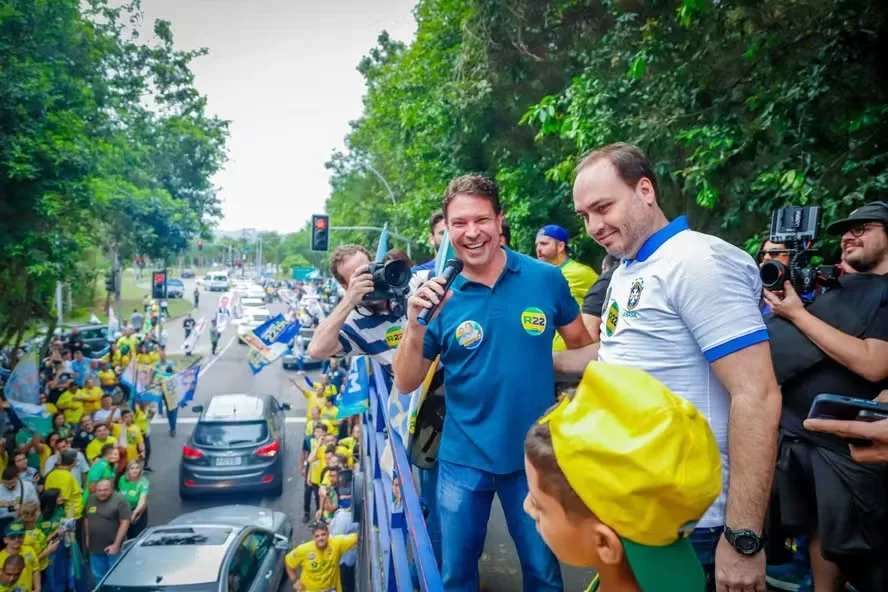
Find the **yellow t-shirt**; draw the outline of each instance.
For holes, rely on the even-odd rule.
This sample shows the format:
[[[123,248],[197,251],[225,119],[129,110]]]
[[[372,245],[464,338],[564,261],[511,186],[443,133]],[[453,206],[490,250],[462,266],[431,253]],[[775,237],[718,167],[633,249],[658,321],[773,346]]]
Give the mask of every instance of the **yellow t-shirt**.
[[[101,451],[105,444],[111,444],[115,446],[119,445],[116,436],[110,435],[104,440],[93,439],[87,446],[85,452],[88,461],[91,463],[101,455]],[[116,426],[120,424],[112,424]]]
[[[305,432],[305,436],[312,436],[315,424],[320,423],[326,426],[328,431],[326,432],[329,434],[335,433],[333,423],[326,419],[314,420],[309,418],[306,424]]]
[[[334,405],[324,405],[321,409],[321,417],[335,424],[338,424],[337,419],[338,408]]]
[[[151,353],[139,353],[136,359],[138,364],[143,365],[153,365],[153,357]]]
[[[150,434],[150,423],[148,413],[140,407],[136,407],[133,412],[134,416],[134,422],[136,426],[138,426],[142,433],[146,436]]]
[[[136,425],[131,425],[126,428],[127,450],[127,462],[131,462],[138,459],[139,455],[138,451],[139,445],[145,443],[141,429]]]
[[[101,388],[97,386],[94,386],[90,389],[82,388],[77,391],[77,395],[84,397],[88,400],[81,401],[84,413],[92,414],[100,408],[103,392]]]
[[[300,581],[306,586],[306,592],[324,592],[335,587],[337,592],[341,592],[341,587],[339,565],[342,555],[357,545],[358,539],[358,534],[349,534],[329,537],[327,547],[322,551],[317,548],[316,544],[312,541],[299,545],[287,554],[285,560],[287,566],[291,569],[301,568]]]
[[[568,260],[560,266],[561,271],[568,283],[571,294],[578,304],[582,307],[584,298],[589,289],[598,279],[598,274],[592,268],[568,258]],[[556,330],[553,346],[553,351],[562,351],[566,350],[566,345],[558,332]]]
[[[50,560],[48,556],[41,559],[39,556],[47,546],[47,538],[43,531],[36,527],[26,531],[24,536],[23,545],[31,548],[37,553],[40,572],[49,566]]]
[[[73,392],[66,390],[59,397],[56,404],[63,411],[66,423],[73,424],[79,424],[84,411],[84,407],[82,402],[73,400],[74,395],[81,391]]]
[[[98,372],[98,377],[101,385],[108,387],[116,385],[118,381],[117,375],[112,368],[106,368]]]
[[[39,459],[40,470],[40,474],[43,475],[46,462],[53,454],[52,450],[48,444],[43,444],[41,449],[38,451]]]
[[[319,445],[317,451],[317,456],[315,461],[310,465],[309,482],[315,485],[320,485],[321,481],[321,473],[326,466],[326,461],[325,457],[326,447],[325,445]]]
[[[344,455],[347,461],[347,467],[345,468],[351,469],[354,464],[353,450],[347,447],[342,445],[338,445],[335,450],[336,455]]]
[[[33,548],[23,544],[20,550],[20,554],[24,557],[25,566],[22,573],[13,589],[20,588],[30,592],[33,588],[33,582],[34,574],[40,571],[39,562],[37,558],[37,554]],[[5,548],[0,551],[0,567],[10,555]]]
[[[77,519],[81,518],[83,506],[82,501],[82,490],[80,485],[73,476],[70,471],[62,469],[53,469],[46,477],[44,484],[44,490],[53,489],[59,489],[61,495],[64,501],[64,508],[67,517]]]

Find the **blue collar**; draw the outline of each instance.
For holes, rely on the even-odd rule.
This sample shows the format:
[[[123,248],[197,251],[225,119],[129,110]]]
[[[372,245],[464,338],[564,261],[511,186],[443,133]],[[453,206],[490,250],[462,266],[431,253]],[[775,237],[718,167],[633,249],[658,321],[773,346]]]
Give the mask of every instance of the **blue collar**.
[[[503,272],[496,281],[495,286],[500,282],[505,275],[506,270],[507,271],[515,273],[520,273],[520,259],[518,254],[506,247],[501,247],[506,255],[506,263]],[[463,275],[461,274],[455,278],[451,287],[456,290],[460,290],[467,284],[478,283],[468,279]]]
[[[664,244],[671,238],[680,232],[689,229],[686,216],[679,216],[673,220],[664,227],[660,229],[648,238],[639,249],[634,259],[627,258],[622,261],[627,264],[635,261],[643,262],[648,259]]]

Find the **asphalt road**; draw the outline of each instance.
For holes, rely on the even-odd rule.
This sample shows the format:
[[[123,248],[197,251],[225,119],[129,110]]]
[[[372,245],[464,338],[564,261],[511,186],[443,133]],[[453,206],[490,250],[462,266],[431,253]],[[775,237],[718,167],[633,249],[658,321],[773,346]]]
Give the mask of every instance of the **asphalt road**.
[[[185,512],[232,503],[248,503],[271,508],[287,513],[293,521],[295,540],[310,540],[310,534],[301,521],[303,490],[298,467],[306,406],[304,397],[290,384],[289,377],[295,377],[295,372],[283,370],[279,362],[267,367],[254,377],[246,364],[247,347],[237,342],[235,326],[230,325],[222,336],[217,357],[210,357],[208,336],[203,334],[194,352],[203,356],[195,403],[204,403],[215,393],[271,393],[292,406],[287,425],[286,446],[290,469],[285,475],[286,483],[283,496],[277,499],[269,497],[224,497],[184,502],[178,497],[178,466],[182,447],[193,428],[196,416],[190,408],[180,410],[176,437],[170,437],[165,418],[155,418],[151,430],[152,449],[149,503],[149,524],[163,524]],[[481,564],[482,579],[488,592],[510,592],[521,590],[521,575],[515,549],[506,527],[502,511],[497,500],[491,513],[485,551]],[[589,571],[564,567],[565,590],[583,590],[592,577]],[[218,303],[219,293],[202,292],[199,309],[193,313],[196,320],[205,315],[208,323]],[[168,327],[168,348],[171,353],[180,353],[184,335],[180,319]],[[189,298],[194,288],[193,280],[184,280]],[[270,305],[272,313],[283,312],[282,304]]]

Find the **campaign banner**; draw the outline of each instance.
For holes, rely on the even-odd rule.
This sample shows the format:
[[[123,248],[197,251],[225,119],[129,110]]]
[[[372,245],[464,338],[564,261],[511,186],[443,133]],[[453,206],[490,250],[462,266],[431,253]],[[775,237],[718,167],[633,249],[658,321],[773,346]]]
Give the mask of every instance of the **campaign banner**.
[[[294,309],[298,307],[299,302],[296,296],[296,292],[290,289],[286,288],[282,288],[278,290],[278,294],[282,302],[284,302],[290,309]]]
[[[131,358],[130,362],[120,375],[119,379],[121,384],[122,384],[131,390],[135,390],[137,371],[137,364],[135,354]]]
[[[194,397],[200,373],[200,365],[196,364],[175,375],[162,381],[161,386],[165,404],[168,410],[186,406]]]
[[[231,318],[230,306],[232,297],[230,292],[220,296],[217,308],[216,318],[217,328],[220,333],[224,332],[227,325]]]
[[[206,327],[206,318],[202,317],[197,323],[189,336],[184,342],[182,347],[185,352],[194,351],[195,348],[199,339]]]
[[[301,327],[298,321],[289,322],[282,314],[278,314],[242,337],[243,341],[252,348],[259,351],[268,363],[273,362],[285,352],[288,344],[298,333]],[[283,345],[283,350],[279,347],[272,348],[272,345],[277,343]]]
[[[341,420],[352,416],[361,414],[369,408],[370,368],[369,359],[365,356],[357,356],[352,360],[347,377],[341,392],[336,395],[335,402],[337,409],[337,420]]]
[[[52,417],[46,412],[45,407],[39,405],[40,386],[37,355],[35,351],[20,359],[9,376],[4,391],[5,396],[10,405],[11,409],[26,427],[36,431],[46,437],[52,430]]]

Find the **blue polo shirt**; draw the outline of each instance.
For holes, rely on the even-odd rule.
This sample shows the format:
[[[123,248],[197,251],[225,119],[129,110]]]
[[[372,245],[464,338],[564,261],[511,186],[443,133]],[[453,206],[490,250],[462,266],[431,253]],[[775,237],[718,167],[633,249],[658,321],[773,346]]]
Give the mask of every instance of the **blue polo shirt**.
[[[566,280],[558,268],[504,248],[508,258],[504,270],[492,288],[458,275],[452,286],[453,296],[426,329],[422,354],[430,361],[440,354],[446,388],[446,416],[438,455],[440,459],[497,474],[505,474],[523,470],[523,440],[529,428],[554,402],[554,374],[551,345],[556,329],[574,321],[580,312]]]

